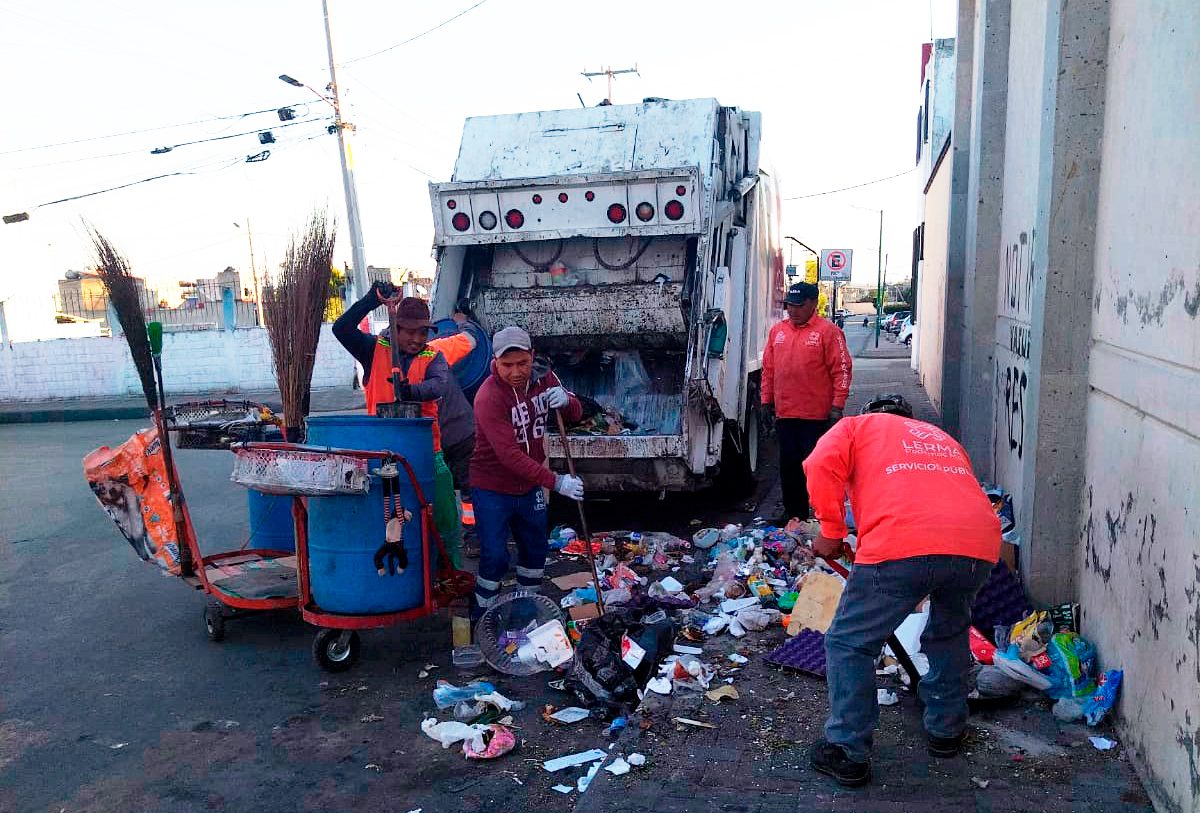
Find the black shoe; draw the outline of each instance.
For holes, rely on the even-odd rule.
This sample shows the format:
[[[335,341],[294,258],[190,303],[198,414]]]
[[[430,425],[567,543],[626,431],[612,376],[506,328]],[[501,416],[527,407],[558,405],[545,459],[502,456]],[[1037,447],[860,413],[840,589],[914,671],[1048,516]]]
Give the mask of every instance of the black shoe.
[[[928,753],[932,756],[940,758],[951,758],[956,757],[959,753],[964,739],[964,735],[960,734],[955,737],[948,738],[940,737],[928,734]]]
[[[870,777],[870,762],[855,762],[847,756],[842,746],[832,744],[823,739],[814,742],[810,752],[810,763],[815,770],[832,777],[843,786],[858,787],[866,784]]]

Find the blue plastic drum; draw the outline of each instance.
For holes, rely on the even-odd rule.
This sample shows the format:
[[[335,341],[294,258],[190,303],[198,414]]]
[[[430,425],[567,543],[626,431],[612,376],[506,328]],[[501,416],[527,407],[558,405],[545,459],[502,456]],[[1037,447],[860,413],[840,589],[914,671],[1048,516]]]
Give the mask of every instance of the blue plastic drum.
[[[469,333],[475,337],[477,344],[473,352],[452,367],[455,377],[467,398],[472,401],[477,390],[489,374],[492,357],[492,350],[490,338],[485,330],[474,321],[468,321],[462,326],[462,330]],[[434,323],[438,338],[448,336],[459,332],[458,326],[453,319],[442,319]]]
[[[290,551],[295,551],[294,523],[291,511],[293,498],[289,496],[268,494],[247,489],[250,536],[248,548]]]
[[[399,612],[419,606],[424,602],[423,551],[419,519],[420,511],[415,491],[402,468],[399,481],[402,506],[413,514],[413,520],[405,527],[403,542],[409,564],[403,575],[379,575],[374,564],[374,554],[385,541],[383,494],[379,478],[373,475],[370,493],[365,496],[311,497],[308,504],[308,544],[310,588],[315,605],[326,612],[353,615]],[[362,415],[338,416],[308,418],[306,445],[365,450],[389,450],[408,459],[427,501],[433,502],[434,474],[431,418],[382,418]],[[372,471],[380,465],[380,459],[369,463]]]

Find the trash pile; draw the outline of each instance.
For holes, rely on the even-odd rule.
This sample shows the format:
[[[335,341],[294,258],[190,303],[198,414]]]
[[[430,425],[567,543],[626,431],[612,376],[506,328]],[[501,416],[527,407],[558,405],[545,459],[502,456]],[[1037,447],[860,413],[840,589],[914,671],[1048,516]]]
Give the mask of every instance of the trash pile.
[[[1078,634],[1079,605],[1063,604],[1052,608],[1033,612],[1013,625],[995,625],[991,639],[975,627],[970,630],[972,654],[981,666],[977,673],[974,697],[981,699],[996,699],[1018,695],[1028,686],[1043,692],[1056,702],[1053,708],[1054,717],[1064,722],[1086,721],[1088,725],[1096,726],[1114,706],[1123,677],[1123,670],[1101,672],[1095,646]]]
[[[706,706],[743,701],[735,682],[755,651],[767,651],[765,662],[824,678],[824,635],[832,621],[845,584],[845,567],[815,556],[810,543],[820,526],[793,520],[783,529],[760,522],[696,530],[691,540],[660,532],[609,531],[585,541],[570,527],[555,527],[548,544],[563,557],[595,558],[597,579],[589,568],[550,580],[563,594],[558,602],[539,594],[511,593],[489,609],[476,627],[476,639],[491,667],[513,677],[555,671],[550,685],[564,700],[540,707],[545,726],[585,728],[611,744],[545,761],[545,771],[568,780],[552,787],[560,793],[584,792],[602,769],[619,776],[646,764],[641,753],[619,753],[620,735],[668,722],[680,729],[717,727],[706,720]],[[976,702],[1015,697],[1031,686],[1055,700],[1054,713],[1059,720],[1099,723],[1114,705],[1123,675],[1119,669],[1101,674],[1095,648],[1079,635],[1078,605],[1063,605],[1033,612],[1019,579],[1002,560],[996,564],[973,609],[969,645],[978,664],[971,698]],[[421,730],[446,747],[459,742],[467,759],[494,759],[519,746],[511,714],[523,707],[478,679],[460,688],[440,680],[434,692],[435,705],[453,719],[425,719]],[[880,654],[876,675],[895,677],[895,686],[877,689],[880,706],[901,702],[896,690],[911,689],[930,666],[919,648],[931,610],[927,599],[903,622]],[[767,650],[746,645],[748,634],[775,631]],[[789,638],[771,652],[785,630]],[[998,512],[1012,501],[998,500]]]

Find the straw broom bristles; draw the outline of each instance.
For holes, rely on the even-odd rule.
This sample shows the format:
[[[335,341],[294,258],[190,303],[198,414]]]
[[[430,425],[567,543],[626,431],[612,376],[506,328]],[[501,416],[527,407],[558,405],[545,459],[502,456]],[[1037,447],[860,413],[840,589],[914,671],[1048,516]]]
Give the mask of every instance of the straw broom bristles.
[[[154,374],[154,367],[141,300],[134,278],[130,273],[128,261],[115,248],[108,239],[91,226],[86,226],[92,244],[98,272],[125,336],[141,383],[144,395],[151,410],[155,409],[158,403]]]
[[[298,432],[309,411],[311,379],[329,288],[335,231],[324,208],[312,212],[304,235],[292,237],[280,270],[269,278],[263,292],[263,307],[289,440],[293,432]]]

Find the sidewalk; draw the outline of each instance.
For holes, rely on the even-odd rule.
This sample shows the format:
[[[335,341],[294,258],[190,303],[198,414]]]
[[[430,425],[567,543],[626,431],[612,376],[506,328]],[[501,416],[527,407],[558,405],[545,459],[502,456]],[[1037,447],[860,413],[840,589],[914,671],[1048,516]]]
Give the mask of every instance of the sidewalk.
[[[64,399],[29,402],[0,402],[0,424],[29,423],[49,423],[133,419],[144,419],[149,415],[144,397],[131,395],[122,397]],[[312,391],[310,408],[312,413],[348,412],[365,408],[362,389],[339,387]],[[266,404],[277,411],[281,408],[278,390],[231,393],[226,392],[168,395],[168,404],[175,404],[190,401],[217,400],[246,400]]]

